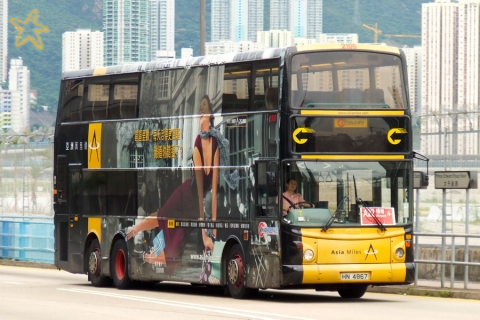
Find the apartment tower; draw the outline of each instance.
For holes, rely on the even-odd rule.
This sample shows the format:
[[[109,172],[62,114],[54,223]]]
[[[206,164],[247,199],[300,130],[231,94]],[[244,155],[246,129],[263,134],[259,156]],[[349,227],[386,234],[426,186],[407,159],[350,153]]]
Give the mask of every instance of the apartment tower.
[[[423,51],[421,46],[416,46],[412,48],[410,47],[405,47],[400,49],[405,53],[406,58],[409,90],[410,108],[412,113],[416,115],[420,115],[421,95],[421,73],[422,53]]]
[[[150,56],[152,60],[156,57],[158,51],[167,52],[175,52],[175,0],[150,0]]]
[[[322,31],[323,19],[323,0],[270,0],[270,30],[290,30],[295,38],[301,38],[316,39]]]
[[[480,55],[479,47],[480,25],[480,0],[438,0],[434,2],[422,4],[422,43],[423,49],[422,68],[421,129],[421,153],[432,156],[445,155],[462,156],[469,155],[476,156],[480,153],[479,110],[480,81],[479,77]]]
[[[8,0],[0,0],[0,60],[1,58],[0,65],[0,83],[5,82],[7,78],[8,44]]]
[[[23,62],[21,58],[16,59],[12,59],[10,63],[9,78],[9,86],[8,90],[12,92],[18,92],[16,93],[12,93],[12,97],[16,97],[15,101],[12,101],[11,108],[11,128],[16,132],[21,132],[24,128],[29,126],[29,115],[30,107],[29,103],[30,95],[30,72],[26,66],[23,66]]]
[[[103,20],[104,42],[104,65],[108,66],[133,62],[146,62],[150,61],[150,48],[149,44],[150,38],[150,0],[103,0]]]
[[[92,31],[89,29],[79,29],[76,31],[63,33],[62,38],[62,72],[81,69],[89,69],[103,66],[103,56],[104,52],[103,41],[103,32],[97,31]]]
[[[236,42],[241,41],[257,41],[257,31],[263,31],[263,22],[264,0],[211,0],[211,42],[228,41],[232,41]]]
[[[291,1],[289,0],[270,0],[270,30],[280,30],[291,31],[290,26],[290,9],[289,5]]]

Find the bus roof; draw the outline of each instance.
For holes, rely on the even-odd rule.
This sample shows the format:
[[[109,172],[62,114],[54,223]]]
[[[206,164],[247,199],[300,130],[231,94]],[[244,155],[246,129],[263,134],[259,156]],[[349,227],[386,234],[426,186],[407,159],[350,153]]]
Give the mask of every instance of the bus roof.
[[[232,62],[236,62],[258,60],[278,58],[282,56],[286,48],[269,48],[264,50],[258,51],[238,53],[229,53],[212,55],[178,59],[167,59],[155,62],[139,62],[107,67],[101,67],[93,69],[84,69],[64,72],[62,76],[62,80],[65,79],[85,77],[101,75],[146,72],[154,71],[158,70],[186,68],[200,66],[219,65]]]
[[[113,74],[120,74],[142,72],[149,72],[158,70],[173,69],[180,69],[200,66],[221,65],[226,63],[279,58],[283,56],[287,51],[293,53],[312,51],[347,50],[357,51],[369,51],[383,53],[400,54],[400,50],[395,47],[381,45],[363,44],[313,44],[309,45],[302,45],[294,47],[278,48],[268,48],[264,50],[258,51],[238,53],[229,53],[178,59],[167,59],[155,62],[138,62],[106,67],[100,67],[93,69],[84,69],[64,72],[61,80]]]
[[[349,50],[356,51],[354,50],[365,51],[370,51],[374,52],[395,54],[400,55],[400,49],[396,47],[388,46],[384,45],[366,44],[352,44],[332,43],[327,44],[316,44],[304,45],[293,47],[297,52],[312,51],[318,51],[341,50]]]

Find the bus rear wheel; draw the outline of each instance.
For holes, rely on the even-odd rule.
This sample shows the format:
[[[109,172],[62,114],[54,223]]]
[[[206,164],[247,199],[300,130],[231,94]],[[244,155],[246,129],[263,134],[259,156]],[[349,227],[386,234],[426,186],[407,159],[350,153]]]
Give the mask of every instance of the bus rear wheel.
[[[101,250],[100,245],[97,239],[95,239],[90,243],[87,255],[88,259],[88,265],[87,269],[88,277],[89,281],[96,287],[100,287],[109,286],[111,283],[111,278],[103,275],[101,269],[102,265],[102,261]]]
[[[128,269],[128,252],[126,242],[122,239],[118,239],[115,243],[113,248],[110,262],[110,266],[112,278],[114,284],[116,288],[121,289],[127,289],[133,286],[133,281],[129,278]]]
[[[368,286],[366,285],[354,285],[356,286],[352,286],[338,290],[339,295],[343,298],[355,299],[360,298],[364,295],[366,291]]]
[[[245,272],[244,259],[243,254],[241,248],[238,244],[234,244],[231,248],[228,255],[227,266],[227,286],[230,294],[233,298],[238,299],[243,299],[248,298],[254,295],[259,290],[245,287],[244,283],[245,277]]]

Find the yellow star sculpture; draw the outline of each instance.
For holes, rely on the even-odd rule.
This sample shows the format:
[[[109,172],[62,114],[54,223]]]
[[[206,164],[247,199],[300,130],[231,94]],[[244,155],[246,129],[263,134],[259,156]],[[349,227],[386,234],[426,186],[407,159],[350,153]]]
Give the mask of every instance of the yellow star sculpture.
[[[43,50],[43,43],[38,33],[45,33],[49,31],[48,27],[41,25],[37,23],[38,14],[38,10],[34,8],[29,14],[29,15],[25,21],[15,18],[10,18],[10,23],[18,30],[18,34],[16,38],[15,45],[17,47],[24,45],[27,41],[31,41],[38,50]],[[35,32],[35,37],[30,34],[26,35],[22,40],[22,35],[25,29],[25,26],[31,22],[38,28],[33,29],[34,34]]]

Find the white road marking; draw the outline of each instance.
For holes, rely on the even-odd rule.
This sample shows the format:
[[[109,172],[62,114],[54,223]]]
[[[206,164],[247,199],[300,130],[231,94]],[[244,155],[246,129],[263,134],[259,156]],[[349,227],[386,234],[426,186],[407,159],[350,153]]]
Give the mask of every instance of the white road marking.
[[[22,283],[7,281],[3,281],[3,283],[10,284],[14,284],[18,285]]]
[[[166,305],[209,312],[212,312],[229,315],[240,316],[247,318],[251,318],[264,320],[283,319],[291,319],[314,320],[303,317],[299,317],[256,311],[246,311],[242,309],[227,308],[218,306],[208,305],[189,303],[171,300],[160,299],[138,296],[114,293],[109,293],[98,291],[79,289],[75,289],[57,288],[57,290],[79,293],[106,296],[122,299],[136,301],[147,302],[157,304]]]

